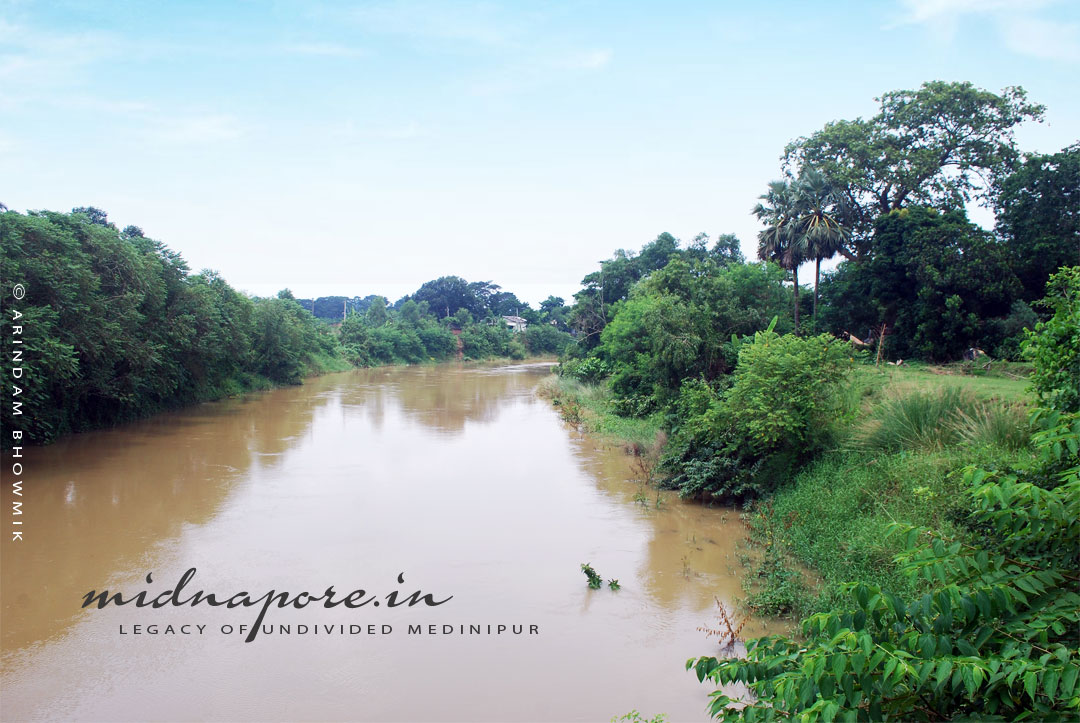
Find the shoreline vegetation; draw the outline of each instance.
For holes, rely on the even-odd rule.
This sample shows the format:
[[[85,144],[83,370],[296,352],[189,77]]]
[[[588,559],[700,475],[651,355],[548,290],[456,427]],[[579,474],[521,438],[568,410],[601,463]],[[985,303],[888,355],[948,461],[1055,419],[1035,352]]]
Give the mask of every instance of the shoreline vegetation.
[[[700,235],[686,246],[664,233],[635,253],[621,250],[584,279],[569,316],[578,336],[540,390],[567,420],[629,451],[655,458],[656,484],[699,502],[740,507],[750,528],[743,611],[802,620],[798,635],[772,635],[686,661],[701,682],[713,684],[709,714],[729,721],[824,720],[1068,719],[1080,712],[1080,310],[1079,144],[1048,156],[1019,153],[1011,128],[1043,114],[1018,87],[995,94],[964,83],[933,82],[881,96],[881,114],[866,120],[834,122],[784,149],[783,179],[770,183],[753,212],[761,220],[756,263],[745,261],[735,237]],[[970,223],[963,205],[975,195],[995,210],[993,233]],[[814,262],[813,286],[800,291],[799,268]],[[993,182],[978,190],[968,175],[977,171]],[[820,261],[843,256],[835,270],[820,273]]]
[[[22,214],[0,207],[0,261],[6,285],[17,284],[26,294],[7,306],[0,322],[5,363],[0,381],[16,395],[0,414],[3,428],[20,431],[19,439],[4,435],[3,446],[47,443],[65,434],[112,426],[186,406],[280,386],[299,384],[304,377],[371,366],[556,356],[569,342],[563,299],[548,297],[537,311],[491,282],[468,282],[457,276],[440,277],[393,304],[378,295],[337,303],[342,297],[298,301],[287,288],[273,298],[250,297],[234,290],[216,271],[191,272],[181,255],[132,225],[119,230],[101,209],[80,207],[67,214],[45,211]],[[333,307],[348,314],[328,319],[313,315]]]

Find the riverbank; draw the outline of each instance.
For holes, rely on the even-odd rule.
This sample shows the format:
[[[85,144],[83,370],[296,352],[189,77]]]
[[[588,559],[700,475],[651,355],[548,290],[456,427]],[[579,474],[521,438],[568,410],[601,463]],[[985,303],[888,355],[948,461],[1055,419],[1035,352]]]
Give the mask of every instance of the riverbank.
[[[799,618],[839,603],[841,583],[858,580],[910,594],[918,583],[902,573],[894,558],[903,546],[887,534],[888,525],[898,522],[928,527],[949,535],[966,508],[965,485],[957,471],[970,463],[993,469],[1015,465],[1031,457],[1027,424],[1027,383],[1020,365],[1002,366],[988,373],[963,366],[858,367],[840,391],[842,410],[832,446],[811,460],[805,460],[790,478],[780,482],[775,492],[746,505],[743,516],[750,529],[742,562],[749,569],[744,581],[743,607],[757,615]],[[539,384],[538,393],[559,409],[563,418],[630,452],[660,458],[666,438],[661,412],[640,419],[620,417],[613,412],[612,394],[603,383],[594,385],[554,375]]]
[[[42,442],[31,442],[31,446],[47,446],[76,434],[113,428],[149,419],[161,414],[180,410],[200,404],[220,401],[297,385],[277,382],[264,375],[249,373],[239,373],[225,379],[219,384],[211,388],[204,389],[202,394],[182,402],[148,409],[142,414],[134,414],[118,420],[66,431]],[[329,374],[369,368],[388,367],[459,365],[466,367],[491,366],[522,364],[555,363],[557,358],[552,355],[540,355],[516,359],[505,357],[461,361],[447,360],[422,362],[418,364],[389,364],[370,366],[356,366],[337,354],[316,353],[307,356],[301,363],[302,373],[300,383]]]
[[[605,384],[587,384],[562,376],[552,375],[541,382],[537,387],[537,394],[557,407],[564,421],[580,426],[585,431],[597,436],[607,443],[625,447],[627,451],[637,455],[648,453],[658,455],[664,445],[663,416],[658,412],[643,418],[621,417],[613,411],[613,395]]]

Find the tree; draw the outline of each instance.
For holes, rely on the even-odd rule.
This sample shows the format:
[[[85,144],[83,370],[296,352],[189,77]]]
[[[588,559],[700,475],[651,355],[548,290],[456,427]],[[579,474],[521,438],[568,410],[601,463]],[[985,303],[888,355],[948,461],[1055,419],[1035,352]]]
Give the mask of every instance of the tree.
[[[816,168],[845,195],[847,212],[844,222],[854,233],[841,251],[847,258],[863,260],[870,252],[869,235],[875,217],[914,203],[954,209],[981,194],[1014,169],[1019,157],[1012,130],[1024,120],[1041,120],[1044,106],[1028,103],[1024,89],[1009,86],[998,95],[965,82],[924,82],[919,89],[888,92],[878,99],[881,111],[869,120],[835,121],[809,136],[797,139],[786,147],[783,159],[786,169]]]
[[[741,251],[741,242],[735,234],[721,234],[717,238],[711,250],[712,255],[720,265],[724,266],[741,264],[745,263],[745,258]]]
[[[483,300],[477,296],[479,287],[474,287],[459,276],[445,276],[425,283],[411,297],[419,303],[427,302],[431,311],[440,318],[452,317],[462,307],[472,314],[481,317],[485,316],[485,308]],[[490,284],[486,284],[485,288],[490,288]]]
[[[758,257],[762,260],[775,262],[792,273],[794,284],[794,317],[795,333],[798,334],[799,322],[799,296],[798,267],[807,257],[806,235],[799,232],[800,203],[798,190],[793,183],[786,179],[769,183],[769,190],[760,197],[761,201],[753,208],[753,214],[766,223],[766,228],[759,232]]]
[[[1047,278],[1061,267],[1080,263],[1080,142],[1055,154],[1028,156],[1021,167],[1002,181],[996,201],[997,219],[996,231],[1008,244],[1013,260],[1013,267],[1023,287],[1023,301],[1030,303],[1044,297]]]
[[[365,315],[365,319],[369,326],[376,327],[382,326],[387,323],[389,316],[387,310],[387,300],[381,296],[377,296],[367,310]]]
[[[874,233],[875,254],[862,264],[845,262],[822,282],[823,324],[832,332],[877,329],[884,323],[888,329],[887,352],[893,356],[939,361],[958,360],[965,349],[977,345],[993,353],[1004,340],[998,336],[1009,325],[997,323],[1009,317],[1020,290],[1006,246],[993,238],[989,233],[969,222],[963,211],[942,213],[932,208],[913,206],[878,217]]]
[[[829,259],[840,253],[849,235],[848,230],[840,222],[844,209],[843,195],[816,169],[810,168],[803,171],[799,178],[796,189],[801,213],[797,221],[798,232],[805,235],[807,255],[815,260],[815,275],[813,305],[813,319],[816,328],[821,261]]]
[[[1032,388],[1043,406],[1059,412],[1080,414],[1080,265],[1062,269],[1047,282],[1048,296],[1039,304],[1053,311],[1053,316],[1027,332],[1023,347],[1024,356],[1033,362],[1034,369],[1031,376]],[[1078,450],[1072,449],[1074,456]]]
[[[90,223],[115,229],[114,225],[108,221],[107,213],[101,209],[91,206],[85,207],[77,207],[72,209],[72,214],[80,214],[86,216]]]

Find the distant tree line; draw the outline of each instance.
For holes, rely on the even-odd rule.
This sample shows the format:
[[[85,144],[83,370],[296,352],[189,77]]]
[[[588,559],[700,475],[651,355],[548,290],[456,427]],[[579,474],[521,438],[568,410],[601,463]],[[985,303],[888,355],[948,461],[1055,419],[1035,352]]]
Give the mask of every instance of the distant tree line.
[[[18,404],[4,404],[1,420],[5,429],[20,429],[28,442],[46,442],[61,435],[143,417],[159,411],[278,384],[298,384],[305,375],[356,366],[452,359],[459,354],[466,359],[560,353],[571,337],[559,327],[567,311],[561,299],[549,299],[538,313],[491,283],[471,284],[452,276],[430,282],[390,309],[382,297],[326,297],[321,308],[334,308],[339,300],[350,312],[338,329],[312,313],[310,301],[300,302],[286,289],[273,298],[253,298],[238,292],[212,270],[193,274],[181,256],[133,225],[119,230],[99,208],[81,207],[68,214],[45,211],[22,214],[0,207],[0,260],[5,285],[22,284],[26,297],[4,309],[0,327],[5,360],[21,359],[16,365],[5,361],[0,379]],[[513,334],[499,315],[512,306],[537,323],[523,334]],[[430,299],[452,309],[449,317],[429,311]]]

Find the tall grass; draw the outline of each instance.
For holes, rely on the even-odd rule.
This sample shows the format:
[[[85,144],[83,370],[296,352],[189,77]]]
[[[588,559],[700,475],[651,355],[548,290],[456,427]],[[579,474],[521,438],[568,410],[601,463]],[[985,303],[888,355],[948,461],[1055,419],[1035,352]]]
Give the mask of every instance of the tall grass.
[[[953,425],[961,441],[974,446],[995,446],[1012,451],[1024,449],[1030,443],[1031,429],[1024,406],[1016,404],[983,403],[971,412],[957,411]]]
[[[853,446],[858,449],[885,452],[914,451],[934,451],[958,444],[978,446],[996,446],[1009,450],[1021,450],[1029,441],[1030,431],[1022,405],[979,398],[969,390],[951,386],[932,390],[909,393],[884,400],[862,429],[854,435]]]
[[[605,383],[589,384],[565,377],[552,375],[541,381],[535,390],[538,395],[551,401],[565,421],[580,426],[588,432],[600,435],[607,442],[623,445],[630,451],[637,454],[663,445],[662,416],[658,412],[643,418],[620,417],[612,409],[613,394]]]

